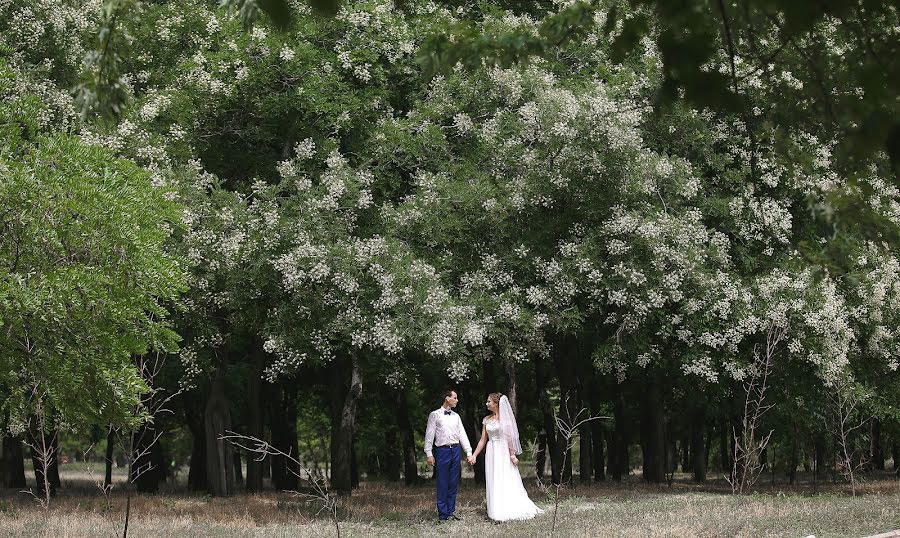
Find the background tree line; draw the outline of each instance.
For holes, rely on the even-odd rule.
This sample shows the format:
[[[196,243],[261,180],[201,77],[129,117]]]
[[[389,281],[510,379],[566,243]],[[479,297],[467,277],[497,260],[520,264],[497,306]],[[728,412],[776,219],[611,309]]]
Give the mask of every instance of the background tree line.
[[[640,467],[645,480],[662,483],[677,466],[704,481],[710,467],[733,477],[747,423],[748,385],[766,379],[760,434],[775,433],[753,464],[794,474],[803,464],[828,473],[879,468],[897,451],[898,319],[900,296],[897,231],[900,213],[892,140],[896,137],[896,62],[888,61],[898,20],[895,4],[861,2],[807,17],[782,3],[739,3],[697,18],[650,3],[533,4],[353,2],[324,19],[303,4],[289,4],[289,24],[254,16],[254,3],[233,4],[237,19],[210,2],[90,3],[56,0],[34,5],[4,3],[0,20],[1,240],[0,250],[0,374],[5,484],[22,488],[24,454],[53,453],[59,439],[106,439],[108,461],[116,444],[131,455],[138,490],[156,491],[172,459],[189,461],[188,486],[220,495],[262,489],[264,477],[280,490],[299,487],[288,462],[255,462],[220,438],[231,430],[327,465],[332,488],[348,495],[364,473],[415,482],[425,417],[444,387],[458,387],[464,422],[476,439],[484,392],[500,389],[516,404],[525,438],[535,440],[538,473],[549,459],[552,481],[620,479]],[[555,418],[572,419],[581,408],[609,418],[583,425],[574,464]],[[865,424],[845,436],[844,423]],[[770,347],[773,329],[784,337]]]

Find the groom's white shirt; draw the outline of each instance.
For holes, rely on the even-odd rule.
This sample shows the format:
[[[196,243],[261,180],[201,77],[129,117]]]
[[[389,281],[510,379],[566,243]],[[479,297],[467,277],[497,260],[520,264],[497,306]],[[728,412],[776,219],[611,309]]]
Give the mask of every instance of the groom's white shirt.
[[[434,446],[442,446],[459,443],[465,451],[467,456],[472,455],[472,450],[470,442],[466,434],[461,420],[458,414],[451,410],[449,415],[444,413],[445,409],[442,407],[436,410],[431,412],[429,416],[426,430],[424,451],[427,457],[432,457],[432,450]]]

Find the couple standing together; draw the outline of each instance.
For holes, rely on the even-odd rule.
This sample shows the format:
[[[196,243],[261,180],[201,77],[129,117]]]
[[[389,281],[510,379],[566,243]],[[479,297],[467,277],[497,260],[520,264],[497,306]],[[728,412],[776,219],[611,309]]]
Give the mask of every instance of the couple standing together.
[[[440,521],[459,519],[455,514],[457,491],[460,477],[461,447],[465,450],[468,464],[473,465],[478,455],[485,449],[486,504],[488,517],[495,521],[505,521],[519,519],[529,519],[542,512],[528,497],[519,472],[517,455],[522,452],[515,416],[507,397],[498,393],[489,394],[485,405],[491,414],[484,418],[481,439],[473,452],[459,415],[453,411],[458,402],[457,392],[449,390],[444,393],[443,405],[429,415],[426,431],[424,451],[429,465],[435,466],[436,502]]]

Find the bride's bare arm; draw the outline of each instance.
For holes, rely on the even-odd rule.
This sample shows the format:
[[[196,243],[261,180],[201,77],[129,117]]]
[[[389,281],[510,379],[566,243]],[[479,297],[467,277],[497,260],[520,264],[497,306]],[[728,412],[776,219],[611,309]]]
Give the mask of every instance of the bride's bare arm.
[[[481,438],[479,441],[477,446],[472,455],[472,456],[477,458],[487,441],[486,425],[483,425]]]

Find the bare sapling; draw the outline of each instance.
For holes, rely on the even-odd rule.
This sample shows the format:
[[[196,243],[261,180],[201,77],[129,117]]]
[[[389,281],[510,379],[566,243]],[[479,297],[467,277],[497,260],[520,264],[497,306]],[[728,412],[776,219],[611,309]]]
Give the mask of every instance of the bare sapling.
[[[867,460],[855,446],[856,433],[864,431],[870,419],[862,414],[860,409],[862,401],[851,380],[843,378],[834,383],[830,395],[831,402],[833,406],[833,418],[832,422],[826,421],[826,427],[835,439],[837,447],[837,471],[850,483],[852,495],[856,496],[858,486],[860,481],[859,472],[866,464]]]
[[[298,498],[304,499],[309,502],[315,502],[321,506],[317,513],[327,512],[336,532],[338,538],[341,536],[338,514],[338,498],[328,490],[326,477],[319,472],[315,472],[293,455],[285,452],[258,438],[233,432],[229,431],[218,439],[224,440],[254,456],[257,461],[262,461],[267,457],[283,457],[296,466],[296,471],[290,466],[286,466],[291,473],[301,481],[306,481],[310,486],[312,493],[308,493],[295,490],[288,490],[287,492]]]
[[[564,471],[568,455],[579,439],[581,427],[594,420],[609,418],[600,415],[592,416],[587,409],[583,407],[573,416],[561,417],[554,411],[554,421],[560,438],[563,442],[562,460],[559,468]],[[552,521],[549,536],[553,537],[556,531],[561,491],[568,485],[561,474],[559,482],[548,486],[538,476],[537,481],[538,486],[545,495],[553,496],[554,504]],[[568,410],[569,395],[565,396],[564,408]],[[532,443],[532,452],[537,452],[537,443]]]
[[[778,347],[786,335],[787,327],[778,325],[774,322],[770,322],[767,333],[765,348],[761,350],[758,344],[754,349],[754,360],[744,384],[745,398],[740,432],[733,430],[735,452],[731,474],[725,478],[730,485],[734,494],[743,494],[749,492],[758,479],[762,471],[761,456],[770,441],[773,430],[758,438],[761,418],[773,405],[764,403],[768,386],[768,378],[771,373]]]
[[[126,502],[123,529],[120,538],[127,538],[130,519],[130,503],[133,491],[131,485],[146,473],[156,470],[150,454],[160,439],[163,432],[156,428],[143,427],[135,431],[129,431],[109,425],[111,435],[107,436],[108,442],[115,438],[116,444],[123,452],[129,466],[128,483],[126,487]],[[149,388],[134,411],[136,415],[145,413],[145,424],[153,425],[160,416],[173,413],[170,404],[184,389],[179,389],[172,392],[156,385],[155,381],[161,372],[166,360],[166,356],[158,352],[151,357],[141,355],[136,358],[136,365],[141,377]],[[95,480],[97,486],[108,500],[113,487],[111,482]]]
[[[111,506],[110,494],[113,488],[111,481],[107,482],[105,479],[99,479],[95,474],[92,466],[87,466],[87,473],[90,480],[101,493],[104,499],[104,511],[109,510]],[[90,445],[87,449],[82,452],[82,461],[88,461],[96,443]],[[111,425],[109,429],[113,429]]]
[[[24,443],[31,450],[38,477],[38,494],[30,489],[22,491],[31,495],[45,510],[49,510],[53,490],[49,474],[52,466],[57,460],[57,429],[53,428],[52,434],[48,434],[45,400],[47,394],[46,389],[41,392],[39,384],[32,389],[31,398],[34,402],[34,425],[29,424],[29,433]]]

